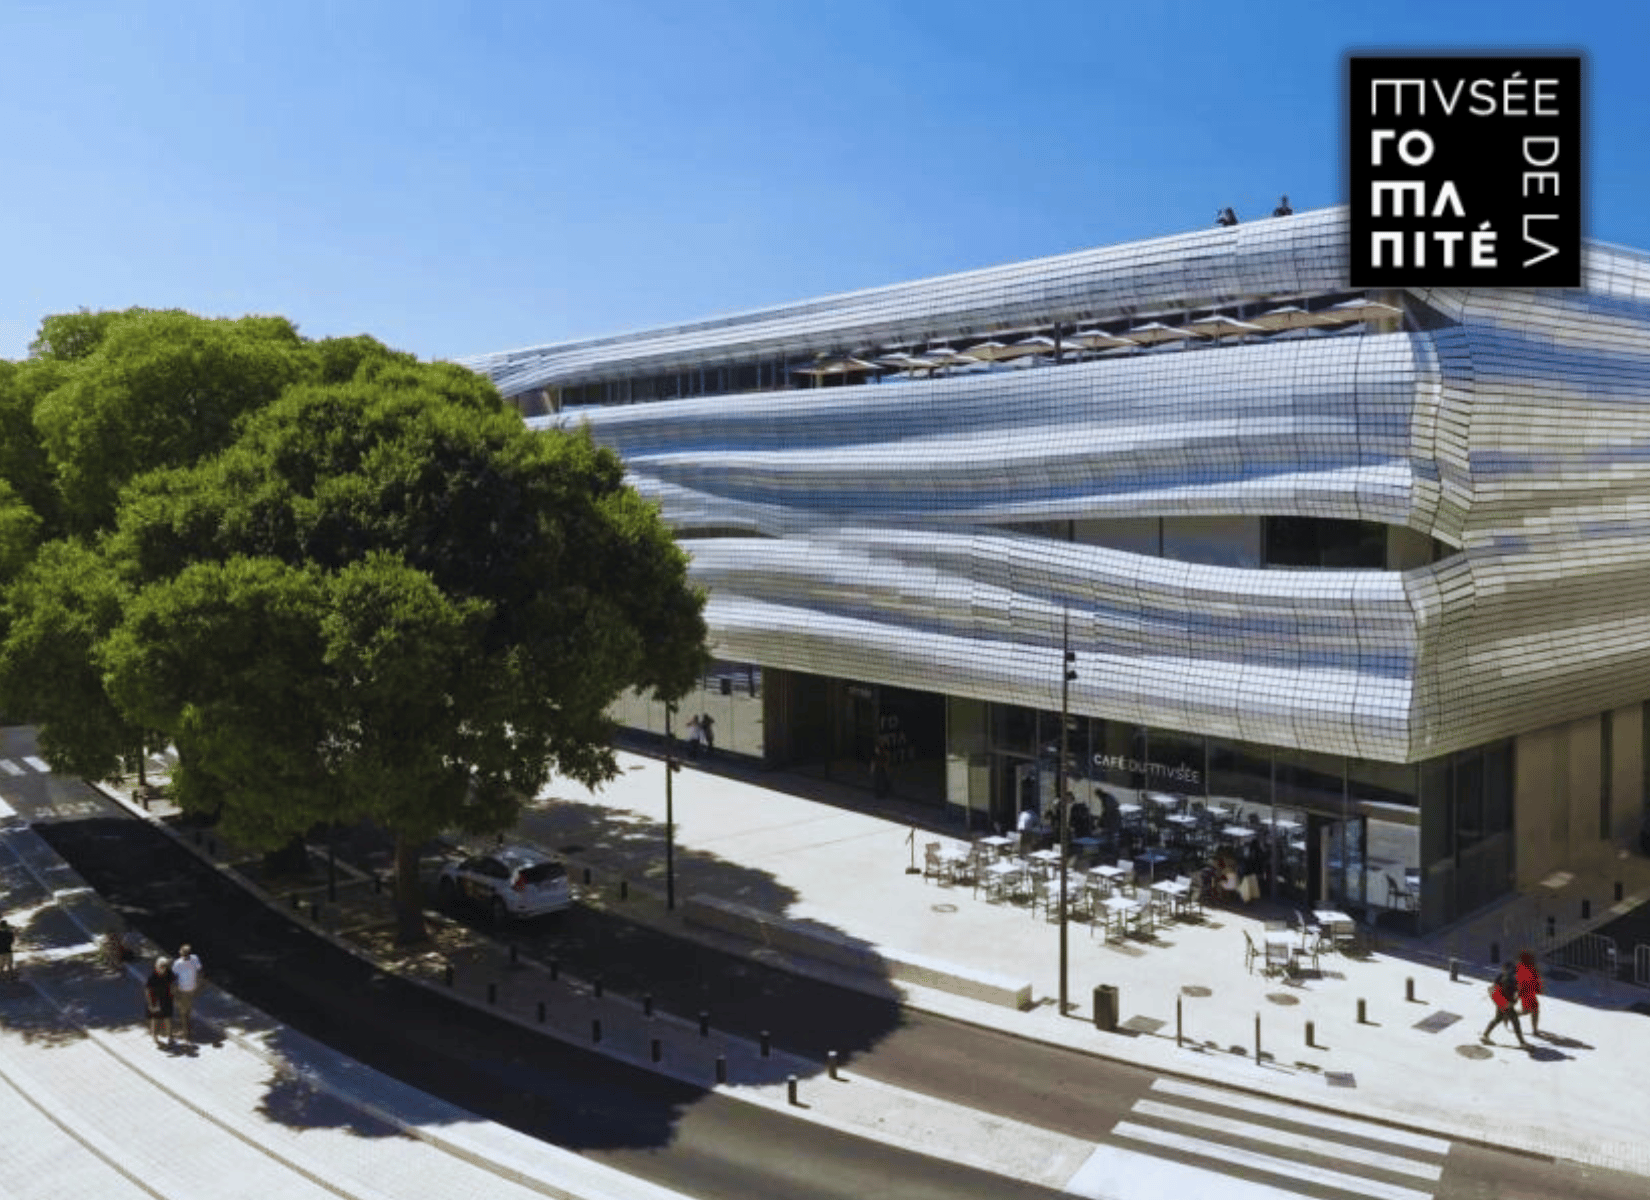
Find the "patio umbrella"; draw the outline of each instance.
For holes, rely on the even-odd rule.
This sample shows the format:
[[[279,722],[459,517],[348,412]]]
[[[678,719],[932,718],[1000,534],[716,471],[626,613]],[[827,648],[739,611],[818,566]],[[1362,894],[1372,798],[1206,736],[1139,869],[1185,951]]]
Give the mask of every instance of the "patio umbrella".
[[[1262,326],[1221,315],[1214,315],[1186,323],[1183,327],[1186,331],[1202,336],[1215,338],[1240,336],[1267,332]]]
[[[1137,344],[1146,345],[1195,337],[1196,335],[1184,329],[1170,326],[1159,322],[1151,322],[1126,331],[1123,336]]]

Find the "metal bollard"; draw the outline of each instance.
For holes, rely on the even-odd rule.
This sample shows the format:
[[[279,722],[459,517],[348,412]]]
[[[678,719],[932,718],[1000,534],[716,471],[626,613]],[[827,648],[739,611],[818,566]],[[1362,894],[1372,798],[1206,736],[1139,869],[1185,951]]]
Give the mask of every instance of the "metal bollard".
[[[727,1058],[723,1055],[718,1055],[715,1059],[715,1079],[718,1084],[725,1084],[727,1081]]]
[[[651,1041],[651,1061],[656,1064],[660,1062],[662,1057],[662,1040],[654,1037]]]
[[[1547,918],[1547,936],[1550,938],[1556,938],[1556,916],[1549,915]]]
[[[583,883],[588,886],[591,882],[591,870],[588,866],[583,869]]]
[[[827,1051],[827,1065],[829,1078],[835,1080],[840,1078],[838,1071],[839,1062],[838,1058],[838,1054],[835,1050]]]
[[[295,911],[301,910],[301,898],[299,894],[295,892],[290,897],[291,908]]]
[[[1624,884],[1619,880],[1614,883],[1614,900],[1618,902],[1622,901],[1624,896]]]
[[[628,880],[621,879],[619,885],[619,896],[620,900],[628,900]]]
[[[598,975],[593,979],[593,993],[594,997],[599,999],[603,997],[604,993],[604,978]]]
[[[643,1016],[651,1018],[654,1014],[654,997],[650,994],[645,994],[643,1000]]]
[[[537,1020],[539,1024],[544,1024],[546,1020],[546,1003],[542,1000],[537,1003]]]
[[[509,961],[510,965],[515,966],[519,964],[519,950],[517,945],[513,943],[509,947]]]
[[[701,1011],[698,1016],[700,1037],[708,1037],[710,1032],[710,1014],[706,1011]]]
[[[1581,918],[1584,920],[1590,919],[1591,907],[1590,899],[1583,899],[1581,902]]]
[[[1451,957],[1450,962],[1450,979],[1453,984],[1459,981],[1459,961],[1456,957]]]
[[[1305,1024],[1305,1045],[1309,1048],[1315,1048],[1315,1023],[1309,1020]]]
[[[1177,995],[1176,1000],[1176,1036],[1177,1048],[1183,1047],[1183,998]]]
[[[1367,1023],[1366,1016],[1366,1000],[1360,997],[1357,1002],[1357,1023],[1361,1025]]]
[[[559,980],[559,959],[553,957],[549,963],[549,974],[552,981]]]
[[[1414,985],[1414,981],[1413,977],[1406,977],[1405,997],[1407,1002],[1415,1002]]]
[[[487,986],[487,1000],[489,1005],[496,1005],[497,1001],[497,986],[496,982],[489,982]]]
[[[444,967],[444,982],[446,986],[450,988],[454,986],[454,967],[450,964]]]
[[[788,1103],[794,1106],[799,1103],[797,1094],[798,1084],[798,1078],[795,1074],[787,1076]]]
[[[771,1033],[766,1030],[761,1030],[759,1036],[760,1056],[765,1059],[771,1057]]]
[[[1490,960],[1492,964],[1500,963],[1501,959],[1499,942],[1490,942]]]
[[[310,907],[310,913],[312,921],[319,922],[320,916],[320,905],[319,901],[312,901]]]
[[[1258,1066],[1262,1060],[1261,1027],[1261,1018],[1258,1012],[1255,1015],[1255,1060]]]
[[[600,1018],[594,1018],[591,1023],[591,1034],[593,1043],[600,1043],[602,1035],[602,1027]]]
[[[374,872],[372,877],[373,879],[373,886],[375,894],[382,894],[382,886],[383,882],[382,877],[379,873]]]

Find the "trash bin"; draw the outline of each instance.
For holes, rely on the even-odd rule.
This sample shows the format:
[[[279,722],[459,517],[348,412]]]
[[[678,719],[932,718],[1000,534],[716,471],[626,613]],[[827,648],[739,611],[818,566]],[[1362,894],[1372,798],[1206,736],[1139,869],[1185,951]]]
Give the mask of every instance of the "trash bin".
[[[1115,985],[1099,985],[1093,989],[1093,1017],[1096,1028],[1103,1031],[1115,1032],[1119,1022],[1120,1005],[1119,990]]]

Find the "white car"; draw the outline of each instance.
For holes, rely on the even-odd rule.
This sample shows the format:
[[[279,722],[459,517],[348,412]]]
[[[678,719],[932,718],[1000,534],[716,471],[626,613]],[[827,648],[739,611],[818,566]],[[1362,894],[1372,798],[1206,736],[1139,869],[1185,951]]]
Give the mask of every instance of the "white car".
[[[528,846],[508,846],[444,865],[438,880],[438,892],[443,905],[451,909],[461,901],[483,907],[496,922],[512,917],[525,918],[565,911],[573,902],[565,865]]]

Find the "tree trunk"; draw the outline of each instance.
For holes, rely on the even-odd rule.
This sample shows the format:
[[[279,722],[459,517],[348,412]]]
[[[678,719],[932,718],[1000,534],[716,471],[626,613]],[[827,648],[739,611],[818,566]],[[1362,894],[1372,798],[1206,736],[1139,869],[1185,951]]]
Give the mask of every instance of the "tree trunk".
[[[413,944],[429,940],[423,916],[423,901],[419,872],[419,842],[402,833],[397,833],[395,840],[395,875],[394,890],[397,929],[396,936],[397,943],[403,945]]]

